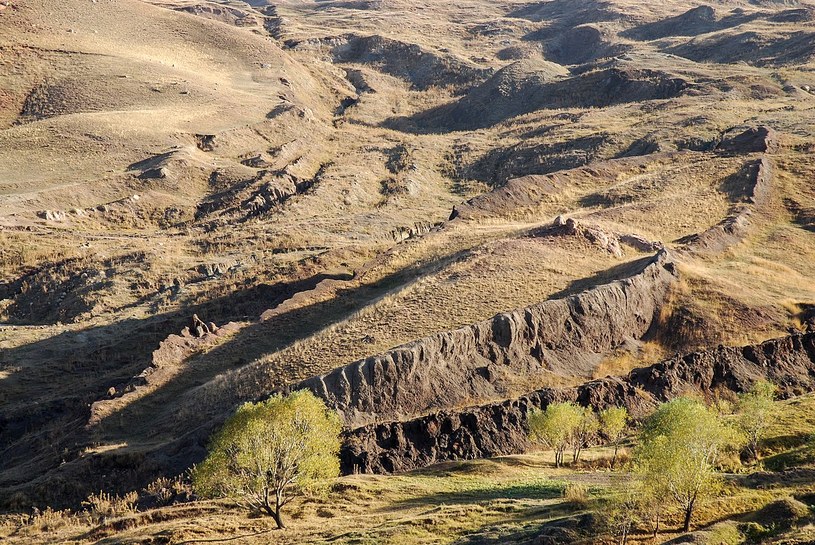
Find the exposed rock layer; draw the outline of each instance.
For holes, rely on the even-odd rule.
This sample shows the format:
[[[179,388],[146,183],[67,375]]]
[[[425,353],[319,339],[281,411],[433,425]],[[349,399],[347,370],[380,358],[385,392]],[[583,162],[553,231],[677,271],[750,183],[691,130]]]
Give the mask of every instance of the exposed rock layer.
[[[703,232],[686,237],[678,241],[685,243],[693,252],[720,252],[740,242],[747,236],[751,222],[751,218],[757,209],[765,205],[770,195],[773,175],[773,169],[771,161],[766,157],[747,164],[744,173],[749,179],[749,193],[745,196],[745,201],[734,208],[733,212],[720,222]]]
[[[571,296],[500,314],[491,319],[452,331],[439,333],[334,370],[328,374],[310,379],[295,388],[309,388],[340,413],[347,426],[357,426],[384,420],[406,419],[433,410],[510,396],[513,383],[524,378],[549,374],[588,375],[599,362],[602,354],[633,339],[639,339],[649,331],[670,286],[678,277],[666,251],[661,251],[652,258],[637,263],[638,269],[632,276]]]
[[[545,408],[549,403],[568,400],[599,410],[612,406],[625,406],[635,418],[642,416],[658,403],[691,392],[709,395],[717,391],[744,392],[754,381],[766,378],[777,384],[782,396],[798,395],[815,389],[815,333],[793,335],[745,347],[725,347],[674,357],[649,367],[636,369],[626,376],[598,379],[573,388],[549,388],[536,391],[521,398],[458,411],[442,411],[409,421],[370,425],[348,432],[341,456],[343,472],[383,473],[408,470],[447,460],[470,459],[518,453],[527,449],[527,413],[532,408]]]

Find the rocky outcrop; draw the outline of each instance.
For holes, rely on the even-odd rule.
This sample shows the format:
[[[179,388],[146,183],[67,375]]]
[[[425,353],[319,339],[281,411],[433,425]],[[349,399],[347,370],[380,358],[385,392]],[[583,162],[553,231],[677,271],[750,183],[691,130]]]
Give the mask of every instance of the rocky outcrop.
[[[773,164],[767,157],[747,164],[744,173],[750,180],[748,193],[744,197],[744,202],[737,205],[729,216],[714,226],[701,233],[682,238],[678,242],[684,243],[692,252],[703,253],[718,253],[740,242],[747,236],[751,223],[751,218],[757,209],[765,205],[770,195],[773,175]]]
[[[155,192],[148,192],[147,195],[136,194],[92,207],[82,208],[75,208],[68,210],[41,210],[36,213],[37,217],[47,221],[76,223],[87,220],[103,223],[121,224],[154,222],[164,226],[174,218],[179,219],[185,212],[180,208],[165,206],[157,199]],[[148,197],[145,203],[145,196]]]
[[[150,365],[139,374],[126,383],[109,388],[106,399],[98,400],[91,404],[90,415],[87,426],[91,427],[98,424],[109,415],[165,385],[184,370],[185,361],[191,356],[216,344],[242,328],[242,323],[230,322],[220,327],[216,326],[213,322],[205,323],[197,314],[193,314],[188,325],[178,335],[170,334],[152,354]]]
[[[455,330],[436,334],[393,349],[381,355],[369,357],[299,384],[294,388],[308,388],[338,411],[348,426],[357,426],[384,420],[400,420],[443,408],[510,396],[519,383],[534,376],[584,376],[591,373],[606,352],[645,335],[652,326],[670,286],[678,276],[667,252],[661,251],[653,257],[637,262],[634,275],[571,296],[500,314],[491,319]]]
[[[531,234],[534,237],[554,237],[565,236],[581,238],[589,243],[602,249],[617,257],[623,257],[623,245],[628,246],[638,251],[645,252],[652,252],[663,249],[664,245],[657,241],[650,241],[640,235],[632,234],[622,234],[606,230],[596,226],[586,225],[572,218],[565,218],[559,215],[551,225],[533,230]]]
[[[244,221],[274,211],[289,199],[306,193],[320,183],[330,163],[321,163],[312,176],[300,176],[295,172],[302,167],[303,157],[278,170],[268,169],[261,170],[253,177],[234,184],[226,190],[201,203],[198,207],[196,214],[197,219],[220,216],[224,218],[232,218],[236,221]],[[263,160],[261,156],[248,158],[248,164],[261,164],[253,159]]]
[[[431,230],[439,225],[424,221],[416,222],[411,226],[406,226],[404,227],[400,226],[390,232],[390,237],[393,241],[398,242],[423,235],[431,231]]]
[[[734,135],[726,133],[715,147],[716,151],[735,154],[756,153],[773,153],[778,151],[779,147],[779,140],[777,132],[772,128],[764,126],[750,128],[743,132]]]
[[[249,27],[258,25],[258,20],[256,16],[249,12],[235,7],[219,4],[211,3],[202,3],[198,4],[186,5],[171,8],[176,10],[192,14],[201,17],[218,21],[240,27]]]
[[[792,396],[815,390],[815,333],[793,335],[745,347],[726,347],[674,357],[649,367],[637,369],[625,376],[595,380],[573,388],[547,388],[513,400],[455,411],[442,411],[408,421],[373,424],[347,432],[341,458],[344,472],[385,473],[412,469],[447,460],[471,459],[523,452],[528,446],[526,417],[530,408],[545,408],[549,403],[567,400],[598,410],[613,406],[625,406],[634,417],[641,417],[658,403],[688,393],[712,394],[719,391],[743,392],[758,379],[769,379],[777,385],[782,396]]]

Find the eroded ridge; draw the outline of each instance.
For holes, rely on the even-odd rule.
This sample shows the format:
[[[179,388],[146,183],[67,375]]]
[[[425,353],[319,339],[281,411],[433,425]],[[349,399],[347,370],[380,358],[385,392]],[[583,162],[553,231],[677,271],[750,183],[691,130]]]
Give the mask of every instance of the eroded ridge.
[[[750,181],[750,190],[743,203],[737,205],[731,214],[717,224],[700,233],[685,237],[679,241],[685,244],[691,252],[700,253],[714,253],[721,252],[743,240],[748,235],[751,223],[751,219],[755,212],[766,204],[770,194],[773,175],[773,164],[766,156],[747,164],[744,170]]]
[[[448,460],[471,459],[519,453],[529,446],[527,436],[527,414],[531,408],[545,408],[548,404],[567,400],[599,410],[613,406],[625,406],[634,417],[640,417],[659,403],[687,393],[699,393],[708,396],[720,391],[743,392],[758,379],[767,379],[778,385],[781,396],[788,397],[815,390],[815,333],[793,335],[743,347],[722,347],[673,357],[648,367],[635,369],[627,375],[593,380],[577,387],[542,389],[516,399],[461,410],[442,411],[411,420],[368,425],[347,432],[342,453],[342,466],[346,473],[386,473],[409,470]]]
[[[295,387],[311,389],[339,412],[348,426],[358,426],[384,420],[399,420],[434,410],[509,396],[519,380],[556,375],[585,376],[595,368],[604,353],[631,340],[642,338],[652,326],[670,287],[677,279],[677,273],[668,253],[663,250],[648,260],[636,274],[568,297],[548,301],[529,307],[497,315],[491,319],[451,331],[438,333],[334,370],[327,374],[304,381]]]

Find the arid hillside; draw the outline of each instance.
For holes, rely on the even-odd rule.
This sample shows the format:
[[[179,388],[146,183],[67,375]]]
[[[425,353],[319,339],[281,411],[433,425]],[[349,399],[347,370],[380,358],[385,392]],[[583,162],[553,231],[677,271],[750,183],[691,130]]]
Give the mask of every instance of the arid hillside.
[[[801,1],[464,0],[460,2],[389,0],[62,0],[8,0],[0,9],[0,508],[77,507],[90,493],[138,491],[159,477],[177,477],[203,458],[209,436],[240,403],[296,388],[309,387],[342,415],[355,468],[379,473],[483,455],[517,453],[524,442],[506,431],[495,450],[397,453],[376,439],[377,432],[549,400],[541,391],[575,396],[584,383],[629,372],[680,357],[787,337],[793,345],[781,376],[784,398],[810,391],[814,348],[799,338],[815,329],[815,5]],[[717,359],[699,357],[690,373],[704,374]],[[750,382],[740,376],[724,386],[737,393]],[[683,387],[705,390],[704,384],[684,378]],[[773,373],[750,370],[750,379]]]

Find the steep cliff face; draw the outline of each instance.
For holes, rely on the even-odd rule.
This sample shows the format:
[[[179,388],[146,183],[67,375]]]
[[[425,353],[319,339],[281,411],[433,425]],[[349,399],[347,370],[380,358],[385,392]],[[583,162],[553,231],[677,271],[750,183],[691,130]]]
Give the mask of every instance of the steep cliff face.
[[[334,370],[328,374],[307,380],[294,388],[309,388],[340,413],[347,426],[359,426],[385,420],[389,421],[405,419],[434,410],[509,397],[513,381],[547,374],[577,376],[589,374],[599,362],[602,354],[632,339],[639,339],[648,332],[671,284],[677,279],[677,274],[667,252],[661,251],[645,261],[634,275],[575,295],[500,314],[491,319],[452,331],[439,333]]]
[[[778,385],[782,396],[791,396],[815,390],[815,332],[771,340],[760,344],[738,348],[726,347],[675,357],[646,368],[636,369],[624,377],[609,377],[589,382],[574,388],[550,388],[537,391],[521,398],[459,411],[443,411],[405,422],[394,422],[370,425],[347,432],[341,457],[344,472],[382,473],[408,470],[447,460],[470,459],[522,452],[528,446],[526,418],[530,408],[544,408],[552,402],[568,400],[599,410],[612,406],[625,406],[635,418],[641,416],[658,403],[692,391],[708,394],[718,390],[743,392],[756,380],[766,378]]]

